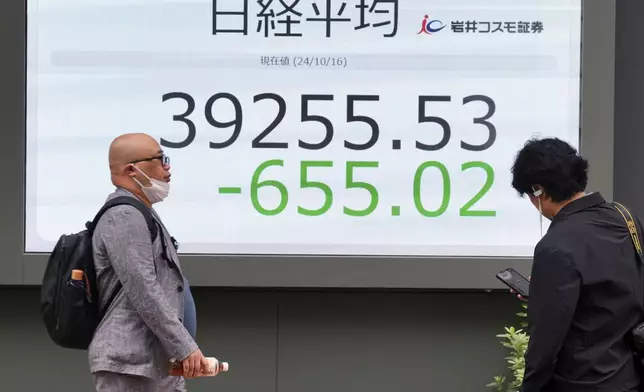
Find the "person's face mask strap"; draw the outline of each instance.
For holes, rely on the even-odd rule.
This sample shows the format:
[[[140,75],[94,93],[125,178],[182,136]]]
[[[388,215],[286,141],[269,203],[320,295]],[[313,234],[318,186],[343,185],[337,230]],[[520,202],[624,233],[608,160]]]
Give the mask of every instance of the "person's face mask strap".
[[[149,176],[144,172],[140,169],[134,165],[133,164],[134,169],[141,174],[149,181],[151,182],[151,180]],[[142,188],[143,186],[139,180],[134,177],[134,180],[139,184]]]

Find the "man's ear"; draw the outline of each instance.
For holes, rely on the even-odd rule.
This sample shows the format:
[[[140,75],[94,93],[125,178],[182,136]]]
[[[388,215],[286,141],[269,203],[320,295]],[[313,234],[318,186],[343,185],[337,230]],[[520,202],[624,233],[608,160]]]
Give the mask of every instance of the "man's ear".
[[[539,198],[532,193],[529,193],[528,196],[529,200],[534,207],[537,208],[538,208]]]
[[[124,171],[126,175],[134,178],[137,172],[133,164],[129,164],[125,166]]]
[[[533,185],[532,188],[533,193],[532,194],[533,196],[538,197],[542,195],[543,193],[543,191],[541,187],[536,185]]]

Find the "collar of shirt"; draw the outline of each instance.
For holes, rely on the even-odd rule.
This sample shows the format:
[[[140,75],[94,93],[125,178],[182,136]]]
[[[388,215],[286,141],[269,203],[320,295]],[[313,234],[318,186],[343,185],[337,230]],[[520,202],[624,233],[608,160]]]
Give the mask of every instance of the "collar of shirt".
[[[569,216],[573,214],[601,204],[606,202],[602,195],[598,192],[594,192],[584,196],[569,203],[562,208],[557,215],[553,218],[551,226],[560,221],[564,220]]]

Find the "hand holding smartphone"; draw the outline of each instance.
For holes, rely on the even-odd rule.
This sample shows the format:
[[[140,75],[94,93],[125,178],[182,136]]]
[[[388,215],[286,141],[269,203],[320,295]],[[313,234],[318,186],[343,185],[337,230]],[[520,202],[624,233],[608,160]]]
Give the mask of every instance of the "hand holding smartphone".
[[[529,288],[530,284],[529,280],[512,268],[507,268],[497,273],[496,277],[517,293],[522,297],[526,299],[529,298]]]

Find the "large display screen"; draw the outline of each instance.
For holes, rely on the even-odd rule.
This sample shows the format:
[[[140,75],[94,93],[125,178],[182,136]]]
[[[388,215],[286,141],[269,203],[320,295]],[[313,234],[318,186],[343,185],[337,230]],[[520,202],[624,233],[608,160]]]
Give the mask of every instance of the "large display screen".
[[[510,169],[516,152],[531,136],[555,136],[579,146],[581,0],[332,0],[28,0],[27,143],[25,221],[25,252],[49,252],[61,234],[82,230],[112,190],[106,153],[112,139],[122,133],[145,132],[155,137],[172,160],[171,196],[155,207],[178,242],[182,253],[223,254],[396,255],[458,256],[530,256],[540,236],[538,212],[512,190]]]

